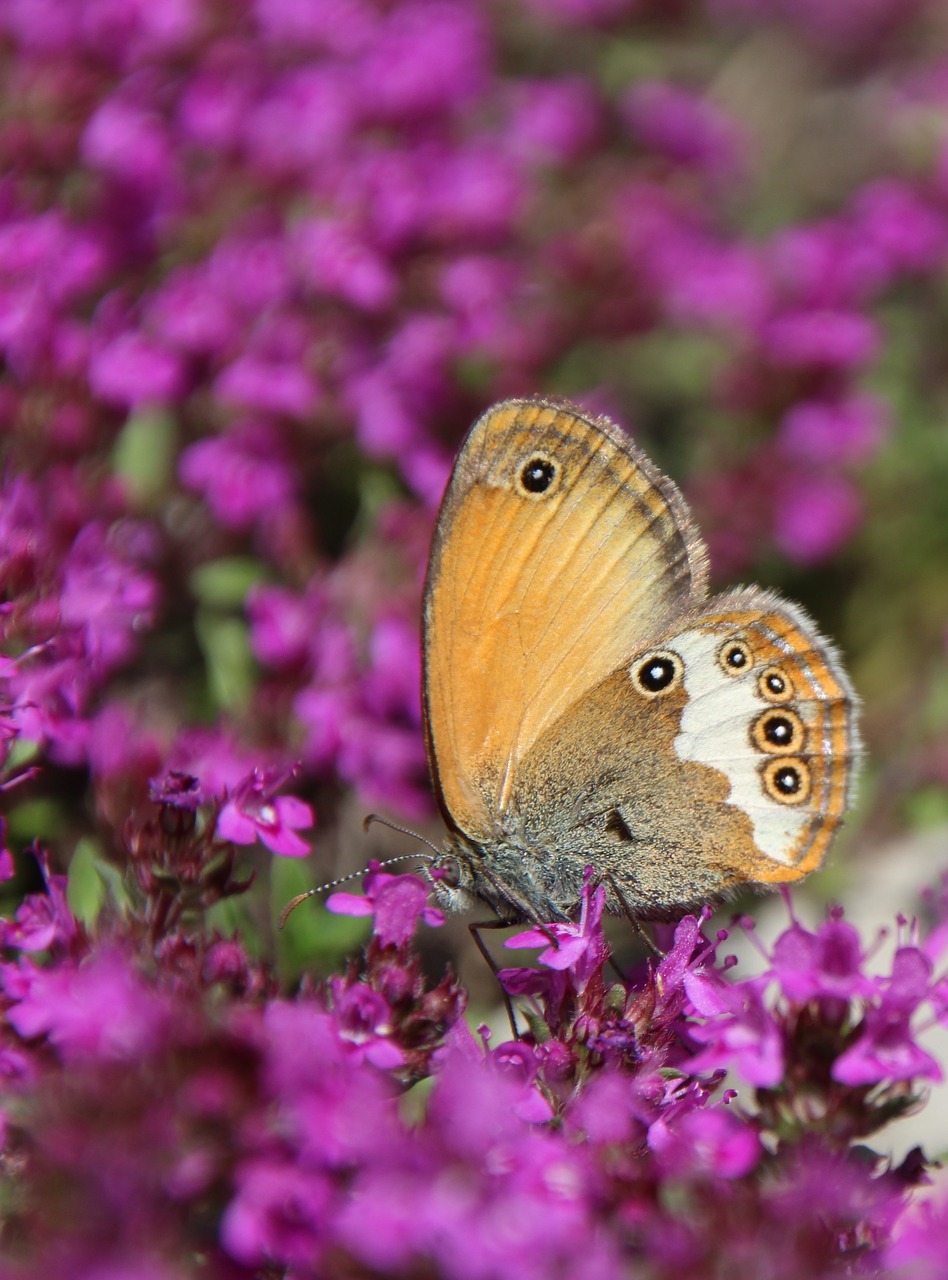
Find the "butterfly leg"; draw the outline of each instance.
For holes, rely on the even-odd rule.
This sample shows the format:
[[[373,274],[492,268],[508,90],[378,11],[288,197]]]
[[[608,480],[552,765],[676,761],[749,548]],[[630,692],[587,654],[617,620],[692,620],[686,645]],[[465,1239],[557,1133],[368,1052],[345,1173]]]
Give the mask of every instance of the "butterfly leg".
[[[612,873],[608,873],[605,878],[622,908],[624,914],[634,930],[650,953],[661,960],[665,955],[648,934],[640,921],[633,912],[626,898]]]
[[[515,1014],[511,999],[500,978],[500,971],[492,955],[480,935],[480,930],[507,928],[516,922],[508,920],[499,919],[487,921],[468,923],[468,929],[475,943],[498,983],[514,1039],[520,1040],[520,1033],[517,1026]]]

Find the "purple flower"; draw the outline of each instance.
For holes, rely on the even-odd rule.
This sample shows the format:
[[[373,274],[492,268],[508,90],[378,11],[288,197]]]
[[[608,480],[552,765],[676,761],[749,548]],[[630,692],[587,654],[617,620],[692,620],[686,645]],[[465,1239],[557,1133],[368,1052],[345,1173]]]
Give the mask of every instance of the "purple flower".
[[[837,1058],[832,1069],[833,1078],[848,1086],[876,1085],[883,1081],[908,1080],[915,1078],[942,1081],[944,1074],[938,1062],[917,1043],[911,1029],[909,1015],[903,1011],[884,1007],[867,1010],[860,1035],[852,1047]]]
[[[368,47],[358,69],[363,107],[372,116],[392,123],[456,110],[480,93],[488,78],[488,32],[477,9],[440,0],[407,0],[390,12],[387,20]]]
[[[140,980],[121,953],[102,948],[80,968],[33,969],[24,975],[24,988],[6,1014],[8,1022],[23,1039],[45,1036],[65,1061],[122,1059],[132,1061],[155,1051],[167,1034],[171,1012],[166,1002]]]
[[[842,912],[835,913],[813,933],[796,921],[778,937],[772,948],[771,971],[787,998],[802,1003],[815,997],[827,997],[842,1000],[871,996],[876,990],[876,984],[861,971],[865,956],[857,929],[842,919]]]
[[[874,247],[886,264],[890,277],[894,279],[910,272],[925,272],[933,270],[943,261],[948,245],[948,219],[945,212],[907,183],[893,178],[880,180],[866,185],[859,192],[852,211],[853,235]]]
[[[315,821],[312,807],[294,796],[276,796],[275,792],[292,774],[292,769],[253,769],[233,790],[223,806],[217,821],[217,832],[222,839],[248,845],[259,840],[275,853],[292,857],[306,856],[310,851],[310,845],[295,833],[297,829],[311,827]]]
[[[253,587],[247,596],[246,607],[251,629],[251,645],[256,656],[262,663],[275,668],[294,668],[304,662],[314,633],[318,632],[326,610],[322,592],[317,588],[302,597],[282,587],[260,584]]]
[[[863,366],[873,359],[878,351],[880,339],[877,326],[865,316],[854,312],[828,308],[785,311],[775,316],[763,325],[760,337],[761,345],[768,359],[776,365],[794,368],[804,366],[849,371]]]
[[[779,484],[774,510],[774,534],[778,547],[792,560],[805,565],[817,564],[833,554],[853,532],[859,520],[862,508],[859,497],[852,483],[843,476],[791,473]]]
[[[948,1202],[941,1196],[936,1199],[927,1199],[912,1206],[897,1224],[893,1239],[884,1252],[886,1274],[908,1277],[912,1280],[941,1280],[944,1270],[946,1233],[948,1229]]]
[[[149,797],[154,803],[193,812],[199,808],[205,798],[198,778],[193,775],[176,770],[172,770],[149,781]]]
[[[779,427],[779,442],[788,459],[821,465],[863,461],[876,449],[889,430],[889,415],[886,406],[876,398],[866,395],[855,395],[840,401],[800,401],[788,410]]]
[[[175,182],[175,152],[164,121],[158,115],[133,103],[130,94],[128,100],[116,97],[106,100],[93,115],[85,131],[82,143],[83,157],[92,168],[135,187],[142,188],[160,199]]]
[[[356,1062],[364,1060],[383,1071],[401,1066],[405,1060],[405,1054],[391,1038],[393,1029],[391,1011],[384,998],[379,992],[361,984],[345,988],[339,987],[333,1009],[341,1040],[350,1048]]]
[[[216,380],[215,387],[216,395],[225,403],[252,412],[303,419],[312,412],[320,400],[320,388],[314,377],[293,359],[259,353],[249,352],[232,361]]]
[[[619,109],[639,143],[677,163],[705,172],[712,177],[733,179],[740,171],[744,140],[738,127],[709,102],[671,84],[651,81],[638,84],[624,96]]]
[[[885,1080],[906,1080],[918,1077],[940,1081],[944,1074],[935,1059],[919,1046],[911,1028],[911,1020],[920,1005],[932,997],[932,961],[916,946],[902,946],[896,951],[889,980],[879,984],[880,996],[867,1009],[860,1032],[852,1045],[834,1062],[833,1075],[835,1079],[852,1086],[875,1084]]]
[[[17,909],[13,922],[0,921],[0,938],[5,946],[32,953],[49,951],[59,954],[69,954],[81,943],[82,932],[69,907],[66,897],[66,877],[50,872],[48,857],[42,849],[34,846],[32,850],[46,886],[46,892],[27,896]]]
[[[99,345],[90,361],[89,377],[93,392],[104,400],[128,408],[171,403],[178,399],[184,387],[184,372],[179,356],[140,332],[125,331]]]
[[[221,1226],[221,1240],[228,1254],[248,1267],[263,1265],[276,1257],[291,1266],[309,1267],[313,1261],[316,1245],[322,1233],[321,1227],[332,1202],[331,1183],[324,1172],[297,1167],[294,1163],[264,1158],[246,1163],[237,1173],[237,1193],[225,1212]]]
[[[326,0],[316,7],[303,0],[257,0],[253,7],[256,26],[260,35],[267,43],[292,52],[302,49],[321,52],[327,50],[351,56],[364,49],[376,31],[379,19],[372,5],[361,0]]]
[[[397,278],[385,260],[350,227],[323,219],[313,220],[296,227],[295,245],[302,277],[315,292],[338,297],[352,305],[370,312],[381,310],[394,303],[397,289]]]
[[[712,987],[704,980],[700,984],[686,977],[685,983],[694,1011],[707,1019],[703,1022],[690,1025],[689,1032],[695,1042],[704,1046],[690,1062],[690,1070],[700,1072],[722,1067],[733,1068],[748,1082],[763,1089],[778,1086],[783,1076],[785,1061],[783,1030],[779,1016],[763,999],[765,980],[759,980],[733,984],[720,980]]]
[[[326,906],[331,912],[356,916],[375,916],[374,934],[381,946],[405,947],[411,939],[419,919],[434,927],[443,923],[444,918],[441,911],[428,905],[428,886],[418,877],[411,875],[392,875],[379,870],[377,863],[372,863],[364,881],[365,896],[336,892],[327,899]]]
[[[258,520],[295,498],[296,484],[278,431],[264,423],[242,425],[221,437],[204,439],[183,451],[179,464],[181,482],[204,497],[215,517],[224,527],[236,530],[248,529]]]
[[[762,1154],[761,1144],[755,1132],[739,1119],[720,1106],[690,1110],[671,1124],[659,1120],[649,1128],[648,1145],[658,1158],[660,1166],[668,1176],[675,1177],[702,1175],[730,1179],[743,1178],[755,1167]]]
[[[99,522],[89,521],[80,532],[64,561],[60,604],[62,623],[80,631],[86,656],[93,663],[106,669],[118,666],[129,658],[137,645],[137,636],[152,626],[159,598],[158,584],[152,575],[143,571],[134,561],[154,553],[155,545],[147,529],[138,530],[130,523],[107,529]]]
[[[601,924],[605,901],[605,890],[602,885],[592,888],[593,868],[586,868],[581,901],[580,921],[576,924],[555,922],[545,926],[543,930],[530,930],[506,939],[505,946],[511,948],[546,947],[537,959],[553,970],[571,969],[578,992],[582,991],[594,974],[600,973],[607,953]]]
[[[260,760],[261,752],[252,755],[238,745],[225,727],[219,726],[213,729],[190,729],[180,734],[174,746],[167,754],[167,765],[175,771],[199,777],[204,797],[222,799],[241,784],[245,784],[255,768],[254,760]]]
[[[508,147],[515,153],[534,163],[574,161],[594,146],[600,134],[602,108],[594,88],[582,77],[574,76],[552,80],[522,81],[516,86],[513,104],[513,116],[507,140]]]

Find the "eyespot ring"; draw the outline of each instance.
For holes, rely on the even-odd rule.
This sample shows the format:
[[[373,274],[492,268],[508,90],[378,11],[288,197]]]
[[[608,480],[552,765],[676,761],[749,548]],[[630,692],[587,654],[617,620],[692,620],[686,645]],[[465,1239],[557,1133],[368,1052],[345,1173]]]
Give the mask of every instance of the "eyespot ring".
[[[765,710],[751,725],[751,740],[757,750],[767,755],[792,755],[802,751],[805,742],[806,729],[802,720],[794,709],[787,707],[778,710]]]
[[[684,672],[684,664],[680,656],[675,652],[661,649],[647,653],[635,661],[629,669],[629,675],[636,690],[646,698],[657,698],[673,692],[681,683]]]
[[[765,791],[769,798],[782,805],[793,806],[805,803],[809,798],[812,787],[812,777],[809,765],[800,757],[781,756],[767,761],[760,771]]]
[[[790,700],[794,694],[793,684],[789,676],[777,666],[769,666],[762,671],[758,679],[758,691],[761,697],[770,702],[777,703],[784,703]]]
[[[561,468],[557,462],[547,454],[539,451],[532,454],[522,465],[517,473],[515,482],[519,494],[531,500],[540,500],[548,497],[558,489],[561,481]]]
[[[742,639],[738,637],[730,637],[720,648],[718,652],[718,662],[725,674],[731,677],[736,677],[741,675],[752,668],[754,661],[753,653],[749,645]]]

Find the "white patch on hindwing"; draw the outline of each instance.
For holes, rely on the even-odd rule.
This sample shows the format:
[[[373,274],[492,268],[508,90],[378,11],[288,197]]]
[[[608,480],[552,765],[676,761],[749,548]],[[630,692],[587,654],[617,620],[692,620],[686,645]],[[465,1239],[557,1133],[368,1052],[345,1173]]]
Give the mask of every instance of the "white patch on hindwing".
[[[794,865],[793,851],[799,844],[812,818],[805,803],[797,806],[779,804],[767,795],[759,769],[771,757],[756,749],[751,739],[751,724],[770,704],[758,693],[757,678],[760,673],[756,663],[738,674],[727,674],[721,667],[717,656],[726,637],[694,628],[669,639],[665,647],[679,654],[684,663],[684,686],[687,696],[674,746],[678,758],[707,765],[724,774],[731,787],[726,801],[746,814],[752,825],[755,844],[764,855],[784,865]],[[795,704],[805,723],[808,718],[804,705]]]

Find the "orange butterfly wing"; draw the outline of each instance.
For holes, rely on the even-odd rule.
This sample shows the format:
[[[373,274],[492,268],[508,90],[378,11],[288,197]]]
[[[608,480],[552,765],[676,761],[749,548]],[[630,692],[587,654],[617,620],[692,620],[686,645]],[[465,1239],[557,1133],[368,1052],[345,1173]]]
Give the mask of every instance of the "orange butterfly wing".
[[[427,739],[439,800],[450,826],[476,841],[488,840],[508,806],[517,767],[546,729],[680,614],[706,598],[706,552],[676,485],[662,475],[613,423],[546,400],[514,400],[495,405],[475,423],[458,456],[439,515],[432,547],[424,602],[425,716]]]

